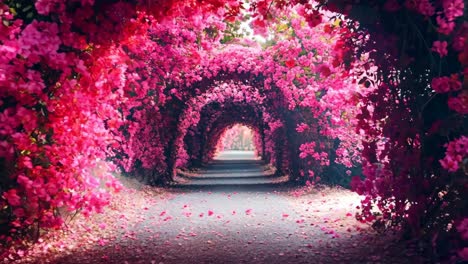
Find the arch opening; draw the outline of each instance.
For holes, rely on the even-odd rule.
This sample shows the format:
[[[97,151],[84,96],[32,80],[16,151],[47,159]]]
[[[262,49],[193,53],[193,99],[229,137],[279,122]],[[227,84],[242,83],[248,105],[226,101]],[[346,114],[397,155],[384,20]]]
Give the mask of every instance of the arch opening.
[[[202,163],[210,159],[215,151],[212,143],[225,127],[235,122],[244,122],[257,129],[262,136],[262,157],[291,175],[291,180],[300,183],[337,174],[339,179],[348,179],[354,174],[353,189],[367,197],[363,204],[361,220],[375,222],[384,226],[402,224],[413,235],[442,233],[460,240],[460,234],[440,227],[466,220],[463,198],[466,194],[467,77],[468,53],[465,1],[424,1],[425,5],[416,5],[414,1],[343,1],[335,0],[315,2],[293,1],[272,1],[269,8],[260,0],[248,11],[254,13],[252,24],[257,32],[267,34],[275,30],[274,36],[262,45],[236,35],[231,19],[240,20],[244,18],[236,0],[224,5],[217,1],[164,1],[156,5],[150,1],[40,1],[20,10],[14,0],[1,2],[0,43],[3,51],[0,63],[0,117],[0,167],[4,176],[0,182],[0,214],[5,232],[49,228],[62,225],[61,208],[88,213],[101,210],[108,202],[109,192],[120,188],[111,173],[117,166],[130,175],[143,175],[155,184],[171,180],[178,161],[185,162],[178,152],[200,135],[206,142],[200,147],[187,148],[188,162]],[[223,92],[209,92],[223,85],[245,86],[246,92],[226,97],[263,102],[257,105],[230,99],[224,104],[218,96],[209,102],[197,103],[197,109],[187,109],[196,97],[209,93],[216,97]],[[247,111],[244,118],[232,117],[240,108]],[[103,165],[108,171],[95,175],[93,168]],[[373,207],[382,210],[382,214],[374,215]]]
[[[235,124],[226,128],[217,144],[217,152],[224,151],[234,150],[243,151],[250,151],[254,152],[257,151],[255,145],[255,141],[254,137],[258,137],[252,129],[248,127],[241,124]]]

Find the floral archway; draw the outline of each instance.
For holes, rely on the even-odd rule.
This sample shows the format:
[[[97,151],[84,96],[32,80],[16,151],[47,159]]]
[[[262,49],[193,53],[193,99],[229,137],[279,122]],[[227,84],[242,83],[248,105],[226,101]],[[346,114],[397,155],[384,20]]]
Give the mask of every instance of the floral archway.
[[[59,228],[63,223],[63,212],[99,213],[120,186],[110,172],[120,170],[128,174],[148,173],[161,180],[172,172],[184,140],[172,132],[179,130],[183,134],[195,122],[181,123],[188,102],[212,88],[215,83],[233,80],[262,89],[263,93],[249,94],[275,110],[277,115],[263,116],[263,122],[270,132],[283,125],[290,155],[284,155],[294,179],[298,182],[351,179],[353,189],[364,196],[360,218],[386,227],[401,226],[412,236],[439,243],[439,237],[450,237],[452,250],[466,257],[466,208],[467,138],[466,134],[468,49],[465,4],[463,0],[301,1],[254,1],[247,5],[242,1],[128,1],[56,0],[24,1],[4,0],[0,5],[0,164],[2,177],[0,183],[0,221],[1,238],[8,243],[41,228]],[[267,40],[262,45],[249,39],[238,29],[244,23],[249,23],[254,32]],[[282,148],[271,147],[272,154]]]

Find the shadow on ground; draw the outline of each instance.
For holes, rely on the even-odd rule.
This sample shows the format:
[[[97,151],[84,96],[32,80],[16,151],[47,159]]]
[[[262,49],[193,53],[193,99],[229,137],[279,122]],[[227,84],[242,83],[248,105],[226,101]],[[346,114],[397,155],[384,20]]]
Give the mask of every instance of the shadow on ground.
[[[253,152],[247,151],[232,151],[228,152],[224,152],[199,172],[197,176],[190,176],[178,175],[190,181],[188,182],[175,185],[170,188],[173,190],[178,191],[182,190],[187,192],[191,191],[216,192],[262,192],[285,191],[290,185],[285,177],[275,176],[273,172],[268,171],[264,163],[253,156]]]
[[[253,153],[240,153],[223,154],[196,177],[189,177],[182,183],[172,187],[158,197],[141,192],[123,193],[117,202],[104,214],[81,223],[82,229],[69,233],[68,243],[62,250],[23,259],[22,263],[209,263],[423,263],[417,255],[404,244],[396,242],[396,236],[377,234],[368,227],[359,223],[353,216],[360,199],[356,194],[344,189],[330,188],[303,195],[293,195],[294,191],[284,182],[276,182],[277,178],[268,173],[260,161],[254,159]],[[99,223],[104,223],[108,226],[103,229]],[[55,245],[64,245],[58,241]]]

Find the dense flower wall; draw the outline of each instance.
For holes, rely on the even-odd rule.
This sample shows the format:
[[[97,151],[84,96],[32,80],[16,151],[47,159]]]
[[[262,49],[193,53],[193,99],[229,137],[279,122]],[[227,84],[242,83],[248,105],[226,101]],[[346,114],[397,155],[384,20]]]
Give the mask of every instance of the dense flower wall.
[[[465,3],[461,0],[388,0],[252,1],[247,5],[241,1],[135,1],[51,0],[25,1],[3,0],[0,4],[0,236],[6,245],[41,229],[60,228],[67,217],[79,212],[86,214],[100,211],[121,187],[112,173],[118,172],[135,177],[142,177],[151,184],[163,184],[172,180],[176,167],[199,165],[213,158],[217,143],[226,129],[237,122],[254,128],[256,148],[262,158],[300,184],[314,184],[319,181],[333,183],[351,182],[352,188],[364,197],[359,218],[379,226],[403,228],[408,235],[428,241],[439,257],[467,258],[466,225],[467,124],[468,102],[468,45]],[[250,24],[254,32],[267,40],[262,44],[250,40],[234,29],[241,21]],[[448,241],[450,250],[442,251],[437,247]]]

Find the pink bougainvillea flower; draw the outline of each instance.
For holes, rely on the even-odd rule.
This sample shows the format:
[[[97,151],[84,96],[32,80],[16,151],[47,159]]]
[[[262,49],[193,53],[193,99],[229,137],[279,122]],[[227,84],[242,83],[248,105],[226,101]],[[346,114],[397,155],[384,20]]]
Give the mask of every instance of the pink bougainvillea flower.
[[[285,65],[289,68],[293,68],[296,64],[296,63],[294,59],[289,60],[285,61]]]
[[[452,45],[453,49],[460,52],[460,51],[464,51],[463,50],[466,45],[466,44],[468,37],[466,36],[460,35],[456,35],[453,39]]]
[[[464,1],[462,0],[442,0],[442,5],[444,10],[444,14],[450,22],[457,18],[463,15],[464,7]]]
[[[303,123],[302,123],[298,125],[296,129],[297,132],[301,133],[307,130],[309,127],[307,124]]]
[[[18,196],[17,191],[16,189],[11,189],[3,193],[3,197],[7,200],[10,205],[15,206],[20,206],[21,204],[21,198],[22,197]]]
[[[462,87],[461,83],[458,79],[458,75],[454,75],[450,77],[445,76],[443,77],[434,78],[431,82],[431,86],[435,92],[440,93],[444,93],[452,91],[457,91],[461,89]]]
[[[255,32],[266,36],[286,12],[296,12],[300,15],[288,17],[287,28],[265,46],[240,37],[221,44],[228,25],[239,18],[240,1],[197,1],[197,8],[193,8],[190,1],[167,1],[167,13],[134,5],[134,1],[105,1],[94,7],[94,0],[69,1],[39,0],[33,4],[30,19],[11,11],[10,1],[0,4],[0,124],[0,155],[12,169],[0,199],[0,215],[6,215],[14,233],[20,234],[35,222],[42,228],[58,228],[64,221],[56,212],[62,209],[87,215],[101,211],[111,200],[110,192],[122,188],[110,173],[121,169],[125,172],[151,171],[155,175],[167,175],[195,160],[203,163],[214,157],[219,136],[236,120],[252,126],[257,137],[253,140],[259,156],[286,172],[299,155],[300,175],[310,177],[302,180],[312,187],[327,166],[341,164],[348,168],[362,165],[364,178],[354,177],[350,185],[364,197],[360,210],[363,223],[375,220],[373,208],[381,210],[383,218],[400,218],[419,228],[421,215],[429,201],[413,197],[412,192],[424,194],[440,180],[423,181],[411,174],[413,170],[441,175],[428,166],[423,168],[416,167],[432,159],[420,154],[424,138],[410,120],[414,120],[410,105],[427,95],[413,93],[398,99],[399,81],[382,84],[375,73],[388,67],[373,59],[373,52],[355,58],[356,44],[366,49],[398,54],[401,44],[387,50],[400,36],[383,36],[384,41],[378,41],[378,34],[362,35],[355,30],[356,23],[342,15],[356,10],[353,4],[328,3],[319,6],[313,1],[253,1],[251,25]],[[460,60],[443,70],[460,73],[464,67],[464,76],[435,77],[430,84],[439,98],[447,98],[451,116],[468,113],[468,94],[461,85],[468,73],[467,27],[460,17],[464,14],[464,0],[377,0],[371,10],[395,12],[407,7],[431,30],[434,19],[440,39],[435,41],[431,50],[450,60]],[[467,154],[466,139],[462,137],[448,142],[445,155],[439,162],[449,173],[459,173]],[[239,110],[253,109],[262,115],[226,110],[230,104],[240,104]],[[294,141],[300,149],[289,149],[291,130],[301,133]],[[428,132],[435,136],[448,122],[441,117],[441,124],[430,128]],[[420,33],[432,40],[434,32],[423,27]],[[412,205],[409,211],[395,201],[407,201]],[[166,222],[173,218],[164,211],[159,214]],[[418,58],[406,58],[400,65],[407,65]],[[395,174],[393,164],[397,164],[401,176]],[[327,12],[334,10],[342,13],[336,16]],[[184,210],[182,214],[188,217],[192,214]],[[438,71],[430,71],[429,79]],[[168,150],[177,157],[167,156]],[[326,230],[335,237],[337,232]],[[207,216],[215,215],[210,209]],[[103,164],[109,160],[116,164]]]
[[[22,208],[17,208],[13,210],[13,213],[16,217],[21,218],[27,215],[26,214],[26,213],[24,209]]]
[[[322,77],[326,77],[325,78],[329,76],[332,72],[328,66],[323,64],[320,66],[318,71],[321,73]]]
[[[445,157],[442,159],[440,161],[441,166],[450,172],[455,172],[459,169],[459,165],[464,158],[468,157],[468,137],[463,136],[446,144],[446,148],[447,148]]]
[[[417,11],[423,15],[427,16],[431,17],[430,16],[434,15],[435,11],[435,9],[430,0],[419,0],[416,7],[416,11]]]
[[[317,10],[313,10],[313,11],[307,14],[306,17],[305,17],[308,24],[311,28],[315,27],[321,23],[322,21],[322,14],[320,14]]]
[[[455,97],[450,97],[448,100],[448,105],[450,109],[461,114],[468,114],[468,92],[462,92]]]
[[[441,56],[439,57],[444,57],[448,54],[447,47],[448,45],[446,41],[434,41],[433,46],[431,50],[434,52],[438,53]]]
[[[468,247],[463,247],[465,248],[460,249],[457,254],[458,254],[458,255],[462,261],[468,261]]]
[[[468,240],[468,218],[464,218],[456,227],[458,232],[459,232],[463,240]]]
[[[438,25],[437,31],[442,34],[449,35],[453,31],[455,27],[455,23],[452,21],[448,21],[444,18],[440,16],[437,16],[436,20]]]

